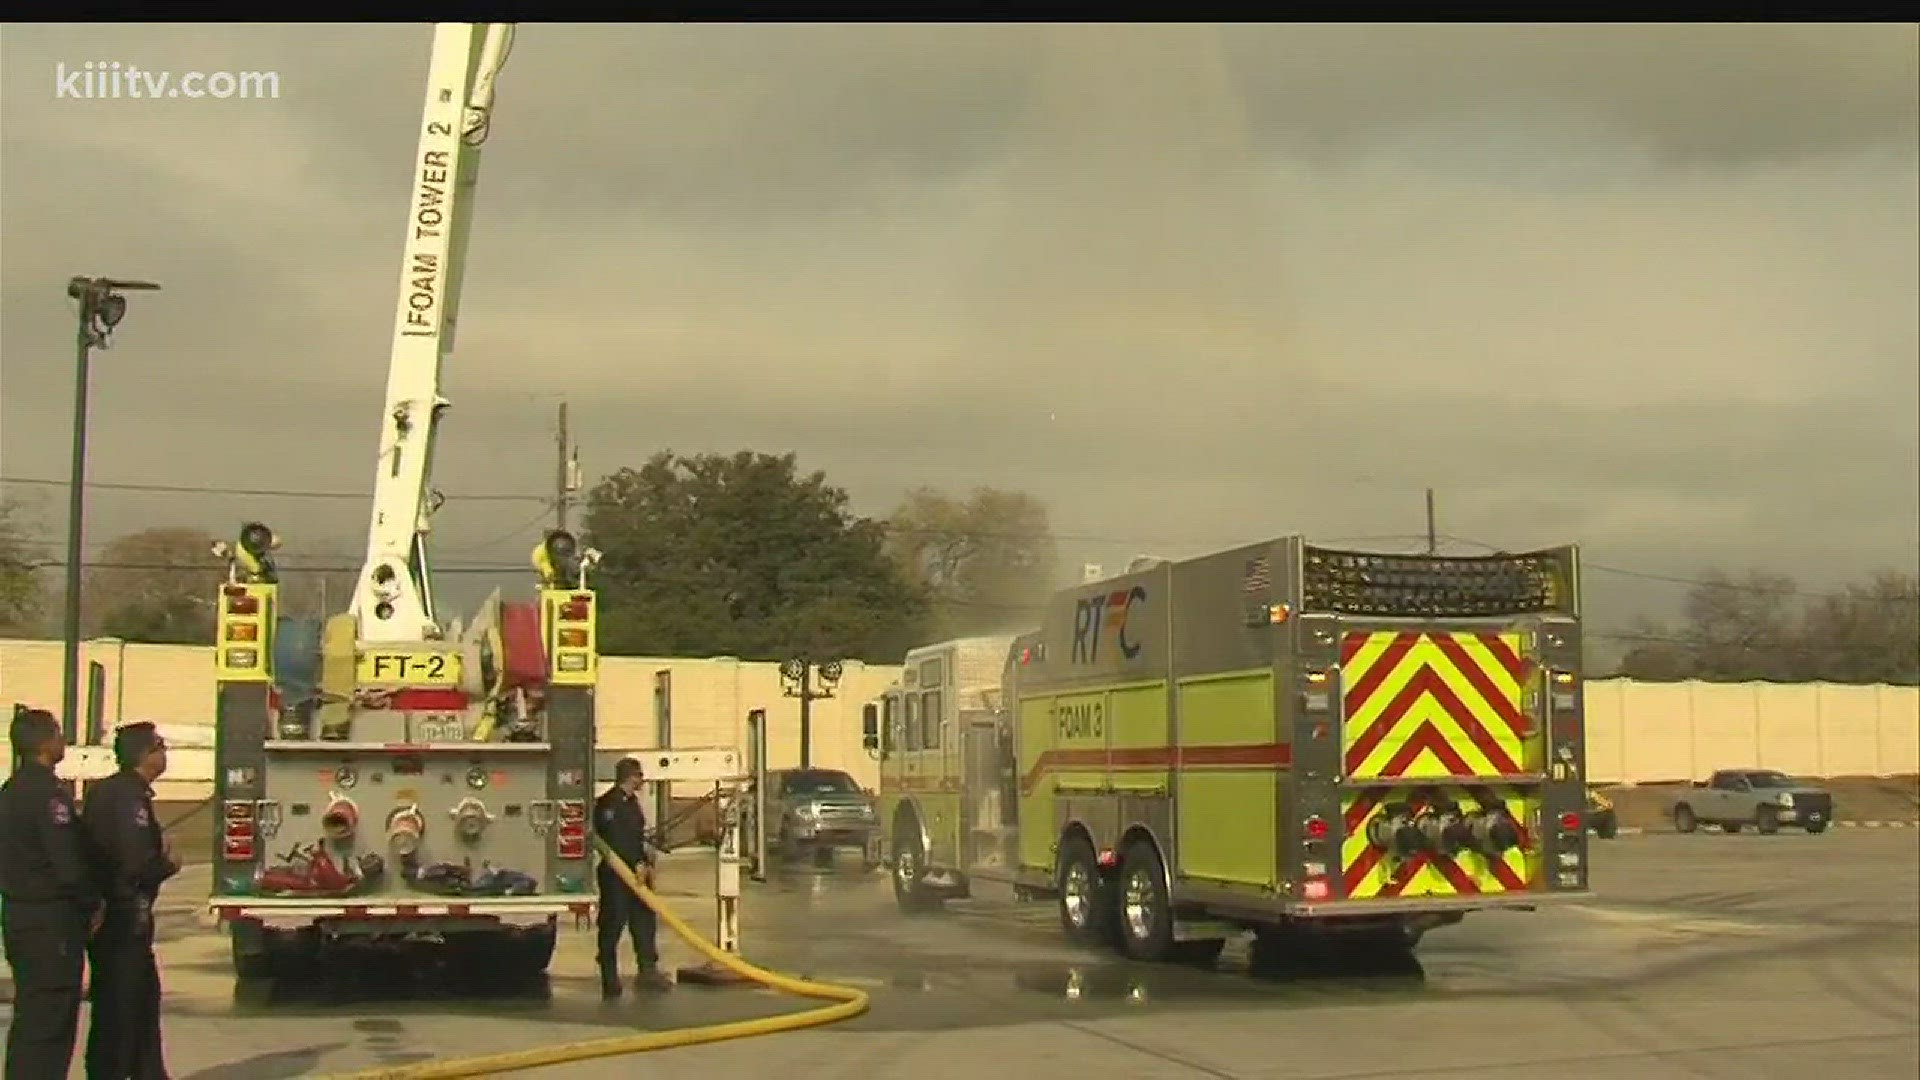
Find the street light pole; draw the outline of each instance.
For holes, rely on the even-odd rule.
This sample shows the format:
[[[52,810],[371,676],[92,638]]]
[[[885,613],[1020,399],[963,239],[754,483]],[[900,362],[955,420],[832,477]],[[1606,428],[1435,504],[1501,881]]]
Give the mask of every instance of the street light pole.
[[[817,700],[835,697],[834,688],[843,675],[843,665],[838,661],[827,661],[817,667],[818,682],[815,681],[816,668],[809,658],[795,657],[783,662],[780,669],[783,695],[799,699],[799,753],[800,769],[812,768],[812,703]]]
[[[75,276],[67,285],[68,296],[78,302],[75,377],[66,554],[66,589],[64,613],[64,657],[62,683],[62,726],[67,743],[78,742],[78,720],[81,569],[82,565],[84,496],[91,352],[95,348],[110,348],[112,332],[124,315],[127,305],[122,290],[158,290],[160,286],[149,282]]]

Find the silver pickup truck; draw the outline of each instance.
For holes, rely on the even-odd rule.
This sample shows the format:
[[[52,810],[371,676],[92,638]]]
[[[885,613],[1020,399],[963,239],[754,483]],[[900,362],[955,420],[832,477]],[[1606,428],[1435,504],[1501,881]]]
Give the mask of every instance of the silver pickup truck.
[[[1783,825],[1800,827],[1810,834],[1825,832],[1832,820],[1832,797],[1827,791],[1773,770],[1741,769],[1716,771],[1706,782],[1699,782],[1681,792],[1672,811],[1676,832],[1692,833],[1702,824],[1718,824],[1726,833],[1736,833],[1749,824],[1762,834],[1775,834]]]

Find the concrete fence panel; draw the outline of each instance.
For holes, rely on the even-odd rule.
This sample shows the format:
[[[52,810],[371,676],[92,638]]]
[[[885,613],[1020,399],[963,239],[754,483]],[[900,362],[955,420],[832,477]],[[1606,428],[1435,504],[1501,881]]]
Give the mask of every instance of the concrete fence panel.
[[[1703,778],[1714,769],[1755,765],[1807,776],[1920,774],[1920,687],[1824,685],[1653,683],[1601,679],[1585,687],[1590,778],[1603,783],[1640,783]],[[747,710],[767,709],[770,767],[792,767],[799,762],[799,701],[783,694],[776,663],[720,658],[605,657],[599,689],[600,745],[609,748],[646,748],[655,745],[654,674],[671,671],[673,741],[680,746],[745,746]],[[130,645],[115,641],[87,642],[83,657],[106,668],[102,707],[108,726],[140,719],[183,728],[211,725],[214,691],[209,647]],[[861,709],[898,676],[897,666],[848,663],[834,696],[813,702],[813,763],[844,770],[868,788],[877,784],[877,764],[862,746]],[[59,705],[61,648],[58,642],[0,640],[0,702],[22,701],[55,709]],[[194,756],[181,755],[171,780],[176,784],[211,781],[185,775]],[[676,795],[699,795],[690,786]]]

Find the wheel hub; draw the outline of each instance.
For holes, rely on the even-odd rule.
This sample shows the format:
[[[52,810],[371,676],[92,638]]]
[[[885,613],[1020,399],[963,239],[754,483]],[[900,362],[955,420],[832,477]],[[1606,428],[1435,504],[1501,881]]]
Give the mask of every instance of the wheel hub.
[[[1129,932],[1137,940],[1144,940],[1151,934],[1155,915],[1152,882],[1146,870],[1142,867],[1129,873],[1124,886],[1122,908]]]
[[[917,859],[916,854],[912,849],[904,847],[899,851],[896,861],[896,876],[902,888],[910,888],[917,882]]]
[[[1062,886],[1062,904],[1068,918],[1075,927],[1085,926],[1091,906],[1090,893],[1090,877],[1084,865],[1076,863],[1067,869]]]

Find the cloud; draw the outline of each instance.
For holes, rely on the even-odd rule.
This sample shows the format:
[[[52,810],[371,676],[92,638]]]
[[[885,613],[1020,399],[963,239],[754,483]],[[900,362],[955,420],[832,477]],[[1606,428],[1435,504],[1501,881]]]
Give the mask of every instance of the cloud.
[[[1330,536],[1419,531],[1420,490],[1435,485],[1458,529],[1503,544],[1578,538],[1659,567],[1716,558],[1836,572],[1913,559],[1920,382],[1915,30],[1898,26],[648,26],[523,26],[503,80],[482,179],[438,480],[445,490],[541,491],[551,484],[549,414],[565,396],[591,471],[636,462],[655,449],[797,448],[877,512],[913,485],[1029,487],[1090,550],[1202,545],[1295,529]],[[95,373],[94,476],[353,490],[369,484],[427,37],[420,26],[116,26],[11,27],[0,47],[0,373],[5,474],[63,474],[72,325],[60,285],[74,272],[150,276],[167,291],[141,299]],[[72,101],[53,97],[54,67],[93,59],[171,70],[276,71],[281,95],[269,101]],[[98,494],[99,535],[172,516],[225,528],[240,503]],[[537,509],[453,503],[441,535],[518,561],[525,536],[485,543]],[[245,503],[347,552],[361,543],[356,503]]]

